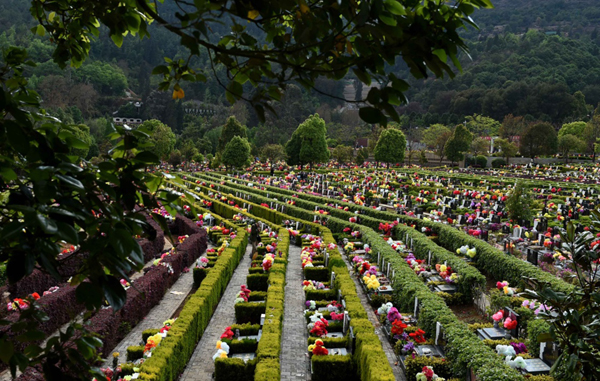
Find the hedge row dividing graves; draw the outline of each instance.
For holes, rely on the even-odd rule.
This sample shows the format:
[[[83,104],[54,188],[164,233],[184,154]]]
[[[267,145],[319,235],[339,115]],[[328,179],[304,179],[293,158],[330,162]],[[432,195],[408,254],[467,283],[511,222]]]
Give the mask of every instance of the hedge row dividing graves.
[[[144,275],[136,279],[133,287],[124,280],[120,281],[127,291],[127,299],[123,308],[116,313],[109,307],[103,308],[92,316],[87,323],[89,331],[97,333],[102,339],[100,354],[107,356],[110,352],[123,338],[126,334],[142,320],[151,309],[159,303],[168,288],[172,286],[187,267],[194,263],[195,259],[206,249],[206,232],[198,227],[188,219],[182,216],[172,217],[170,229],[174,232],[184,231],[188,234],[184,241],[178,242],[175,247],[161,254],[158,258],[153,260],[153,266],[145,268]],[[54,292],[40,299],[40,303],[55,303],[54,309],[60,312],[48,314],[51,318],[44,326],[45,331],[55,327],[55,329],[76,318],[78,313],[84,310],[84,306],[76,303],[74,288],[67,284],[64,288],[64,293]],[[31,367],[18,378],[22,380],[35,380],[43,378],[41,373],[35,367]],[[52,297],[64,295],[66,299],[56,300]],[[162,245],[164,245],[164,237],[161,233],[157,237],[163,237]],[[157,248],[159,244],[152,245]]]
[[[352,367],[348,370],[348,357],[336,354],[324,356],[313,356],[311,360],[314,380],[322,380],[339,379],[339,375],[345,375],[351,379],[358,373],[361,380],[394,380],[393,373],[381,346],[378,336],[376,335],[357,294],[357,290],[350,276],[329,229],[306,220],[298,220],[304,230],[322,238],[322,243],[326,246],[327,258],[327,268],[336,274],[333,287],[327,296],[335,299],[336,290],[345,303],[345,309],[350,317],[349,326],[354,335],[351,361]],[[249,212],[258,217],[264,218],[276,223],[292,218],[271,209],[267,206],[255,204],[236,197],[220,195],[220,200],[233,204],[235,209],[243,210],[240,204],[246,203]],[[190,193],[202,198],[207,196],[192,191]],[[203,186],[209,195],[214,195],[213,191]],[[188,188],[194,189],[196,184],[188,183]],[[311,298],[313,294],[307,294],[307,298]],[[338,377],[333,378],[337,373]]]
[[[419,325],[427,332],[435,332],[438,321],[444,329],[448,344],[447,357],[452,361],[455,374],[464,376],[467,369],[472,369],[480,380],[497,380],[500,375],[509,380],[523,380],[521,376],[504,363],[502,357],[496,356],[492,350],[481,341],[477,337],[466,325],[458,320],[439,295],[432,293],[415,272],[390,244],[384,240],[370,228],[341,220],[335,217],[330,217],[327,221],[328,226],[340,227],[345,226],[361,232],[363,237],[369,244],[373,252],[378,252],[395,273],[392,275],[395,301],[398,305],[399,310],[410,310],[416,297],[420,306]],[[285,211],[294,216],[316,215],[314,211],[307,211],[288,204]],[[261,199],[264,204],[273,200],[261,196],[253,195],[255,202]],[[224,188],[223,184],[209,184],[217,188]],[[255,190],[251,188],[245,195],[251,195]],[[187,183],[192,188],[194,183]]]
[[[240,184],[254,184],[250,181],[239,179],[234,179],[235,183],[217,175],[195,175],[205,181],[222,181],[237,188],[263,195],[279,195],[282,199],[281,203],[288,202],[307,208],[309,204],[303,204],[302,200],[307,201],[331,215],[345,218],[348,214],[343,212],[354,212],[355,218],[365,224],[370,222],[374,223],[385,222],[392,223],[396,221],[418,229],[428,229],[437,235],[439,244],[451,252],[453,252],[465,245],[476,249],[477,255],[473,261],[476,267],[502,281],[506,280],[512,285],[524,286],[524,279],[529,278],[535,278],[541,281],[550,283],[554,289],[564,291],[573,289],[573,286],[535,266],[509,255],[493,247],[486,242],[469,235],[450,226],[390,212],[380,211],[364,206],[338,200],[334,201],[323,197],[310,195],[261,184],[262,190]],[[397,225],[394,229],[399,230],[401,225]],[[373,228],[377,230],[377,226],[369,224]],[[369,220],[365,217],[371,217],[375,220]],[[395,231],[395,235],[402,235]]]
[[[221,252],[217,254],[217,258],[213,266],[202,281],[197,291],[189,297],[178,317],[171,325],[165,338],[160,340],[158,344],[154,340],[150,343],[146,342],[148,348],[143,362],[135,367],[137,378],[143,380],[169,380],[176,379],[187,364],[215,309],[235,269],[245,253],[248,240],[248,234],[245,228],[239,227],[217,215],[210,216],[217,222],[235,233]],[[145,339],[150,340],[153,335]]]

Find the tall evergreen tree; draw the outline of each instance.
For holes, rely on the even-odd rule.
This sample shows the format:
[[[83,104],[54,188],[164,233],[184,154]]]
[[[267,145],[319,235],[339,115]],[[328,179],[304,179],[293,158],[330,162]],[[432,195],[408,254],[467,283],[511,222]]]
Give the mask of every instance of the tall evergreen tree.
[[[218,151],[221,152],[225,149],[226,145],[232,140],[234,136],[238,136],[242,138],[247,139],[246,127],[241,124],[234,116],[228,118],[226,123],[223,127],[219,140]]]
[[[313,114],[301,124],[300,124],[286,145],[286,152],[288,156],[288,164],[293,165],[302,165],[309,164],[311,169],[314,163],[326,162],[329,158],[329,153],[326,140],[326,126],[325,121],[317,114]]]

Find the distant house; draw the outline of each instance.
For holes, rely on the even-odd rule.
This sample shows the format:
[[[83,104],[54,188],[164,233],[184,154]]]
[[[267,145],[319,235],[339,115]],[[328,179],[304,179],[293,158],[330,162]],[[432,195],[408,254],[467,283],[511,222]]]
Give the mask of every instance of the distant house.
[[[358,148],[363,148],[368,147],[368,138],[360,138],[356,140],[355,144],[355,148],[360,149]]]
[[[123,124],[132,125],[139,125],[143,123],[143,120],[139,118],[116,117],[115,117],[113,117],[113,123],[117,125],[125,125]]]

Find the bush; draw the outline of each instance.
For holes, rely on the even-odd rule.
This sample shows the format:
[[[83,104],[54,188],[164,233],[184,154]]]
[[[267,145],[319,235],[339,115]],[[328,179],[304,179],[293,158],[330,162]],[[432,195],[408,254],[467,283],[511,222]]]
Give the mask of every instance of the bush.
[[[405,376],[407,380],[412,380],[416,379],[416,374],[421,372],[423,367],[427,366],[431,366],[436,374],[440,377],[448,379],[448,378],[452,377],[452,367],[451,363],[445,359],[435,357],[417,356],[419,357],[412,358],[408,357],[405,362],[406,370]]]
[[[256,291],[267,291],[268,287],[268,282],[269,274],[249,274],[247,277],[247,286],[249,290]]]
[[[506,162],[505,160],[501,158],[497,158],[497,159],[492,160],[491,164],[492,166],[492,168],[500,168],[506,166]]]
[[[325,267],[304,267],[304,275],[305,279],[323,282],[329,282],[331,277],[329,269]]]
[[[541,334],[550,332],[550,326],[545,320],[539,319],[534,319],[529,322],[527,329],[527,338],[526,345],[529,352],[534,356],[539,357],[540,343],[537,338]]]
[[[233,380],[240,381],[254,381],[254,374],[258,360],[256,358],[245,363],[242,359],[236,358],[220,358],[215,361],[215,371],[214,375],[216,381],[229,381]]]
[[[487,157],[482,155],[479,155],[474,158],[474,160],[475,164],[479,167],[481,168],[485,168],[487,165]]]
[[[148,338],[160,332],[160,329],[147,329],[142,332],[142,339],[144,343],[146,343]]]
[[[342,355],[336,355],[334,356],[312,356],[311,360],[313,372],[312,380],[317,381],[328,381],[351,380],[357,380],[355,368],[350,355],[340,356]]]
[[[208,273],[209,269],[210,268],[194,268],[193,271],[193,279],[194,287],[197,288],[199,287],[203,279],[205,279]]]
[[[138,346],[131,346],[127,347],[127,353],[126,357],[128,362],[132,362],[136,360],[141,359],[143,356],[144,347],[145,346],[142,345]]]
[[[236,320],[237,324],[249,323],[256,324],[260,322],[261,314],[265,314],[266,307],[265,303],[255,303],[250,302],[246,303],[239,303],[234,305]]]

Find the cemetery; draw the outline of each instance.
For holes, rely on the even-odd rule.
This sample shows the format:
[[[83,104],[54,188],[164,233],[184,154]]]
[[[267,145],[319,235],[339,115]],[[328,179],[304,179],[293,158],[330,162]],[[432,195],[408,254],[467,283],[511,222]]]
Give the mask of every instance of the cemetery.
[[[0,381],[600,381],[600,76],[600,10],[593,0],[535,2],[530,0],[409,0],[187,1],[8,0],[0,4]]]

